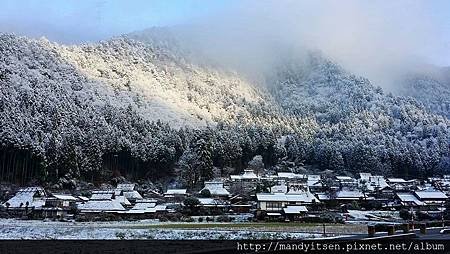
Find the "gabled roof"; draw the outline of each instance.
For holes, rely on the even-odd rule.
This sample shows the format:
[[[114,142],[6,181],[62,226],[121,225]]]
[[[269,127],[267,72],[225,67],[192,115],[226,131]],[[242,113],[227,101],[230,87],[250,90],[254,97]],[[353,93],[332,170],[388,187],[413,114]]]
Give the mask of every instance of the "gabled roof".
[[[140,194],[139,192],[135,191],[123,191],[123,195],[128,199],[133,200],[141,199],[143,198]]]
[[[369,178],[373,175],[370,173],[359,173],[361,180],[369,180]]]
[[[77,196],[78,199],[82,201],[88,201],[89,199],[89,198],[82,196]]]
[[[156,211],[155,206],[156,208],[156,201],[154,200],[146,200],[143,202],[137,202],[131,210],[138,210],[146,212],[152,212]]]
[[[134,190],[135,186],[136,185],[132,183],[130,184],[118,184],[116,188],[117,190],[132,191]]]
[[[301,202],[306,203],[319,202],[315,196],[311,193],[309,192],[305,192],[303,193],[294,194],[274,193],[258,193],[257,196],[257,200],[260,201],[264,201],[295,202]]]
[[[407,181],[405,179],[401,178],[389,178],[386,180],[390,183],[407,183]]]
[[[285,208],[283,208],[284,213],[287,214],[300,214],[302,212],[306,212],[308,211],[306,207],[304,206],[288,206]]]
[[[187,190],[185,189],[169,189],[163,194],[166,195],[185,195],[187,194]]]
[[[415,195],[420,199],[438,199],[440,200],[449,198],[442,192],[438,191],[415,191]]]
[[[212,198],[198,198],[199,201],[201,205],[206,206],[210,206],[223,205],[223,202],[220,200],[219,200]]]
[[[219,181],[210,181],[208,182],[204,182],[205,186],[202,190],[208,189],[213,196],[227,196],[231,194],[223,187],[223,182]]]
[[[89,212],[116,211],[124,211],[126,210],[119,202],[111,200],[89,200],[89,201],[83,204],[78,204],[78,209],[85,212]]]
[[[345,176],[336,176],[336,180],[337,179],[341,181],[352,181],[356,179],[351,178],[353,177]]]
[[[252,171],[254,170],[244,170],[244,174],[242,176],[243,179],[256,179],[259,177]]]
[[[357,199],[364,198],[364,194],[361,191],[357,190],[341,190],[336,193],[336,199]]]
[[[77,201],[77,198],[71,195],[67,194],[53,194],[51,195],[57,199],[64,200],[73,201]]]
[[[93,191],[90,200],[110,200],[112,199],[114,195],[114,191]]]
[[[299,202],[308,203],[319,202],[319,200],[311,193],[307,191],[306,192],[293,194],[286,194],[287,201],[290,202]]]
[[[396,195],[400,200],[401,202],[405,202],[412,203],[418,206],[420,206],[424,204],[424,203],[417,199],[417,197],[412,193],[397,193]]]
[[[9,207],[13,208],[26,207],[26,203],[28,202],[28,207],[41,207],[45,204],[44,195],[45,193],[43,188],[39,187],[29,187],[21,189],[13,196],[13,197],[6,202],[5,203],[9,203]],[[42,197],[35,197],[35,196],[38,192],[41,196]]]
[[[115,196],[115,200],[114,198],[113,201],[118,202],[123,205],[130,206],[128,205],[132,205],[131,204],[128,199],[124,196]]]
[[[293,172],[278,172],[277,175],[280,178],[291,178],[289,179],[296,178],[305,178],[305,175],[292,173]]]

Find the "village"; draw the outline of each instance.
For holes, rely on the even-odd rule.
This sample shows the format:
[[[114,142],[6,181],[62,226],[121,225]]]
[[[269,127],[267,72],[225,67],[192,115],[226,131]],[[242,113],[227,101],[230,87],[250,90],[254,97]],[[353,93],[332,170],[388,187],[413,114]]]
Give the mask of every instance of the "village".
[[[156,219],[160,221],[199,222],[231,222],[235,220],[242,222],[277,222],[290,223],[294,222],[317,223],[404,223],[425,222],[443,225],[449,218],[446,208],[449,202],[450,188],[450,176],[435,177],[422,180],[395,178],[387,178],[366,173],[359,173],[359,178],[337,175],[330,172],[319,174],[298,174],[290,172],[279,172],[274,175],[259,175],[247,168],[241,175],[232,175],[228,178],[204,182],[204,188],[196,192],[189,192],[185,189],[168,189],[164,192],[150,191],[141,191],[136,183],[120,183],[113,189],[97,189],[90,191],[90,195],[74,195],[70,193],[51,193],[40,187],[28,187],[20,189],[1,202],[1,214],[3,218],[34,219],[47,219],[63,221],[103,221]]]

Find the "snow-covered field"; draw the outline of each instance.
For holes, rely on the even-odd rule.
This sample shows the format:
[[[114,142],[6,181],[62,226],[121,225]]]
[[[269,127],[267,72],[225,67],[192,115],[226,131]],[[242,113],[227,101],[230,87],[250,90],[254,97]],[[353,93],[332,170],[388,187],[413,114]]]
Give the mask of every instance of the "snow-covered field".
[[[158,228],[157,225],[163,225],[157,221],[150,220],[131,222],[64,222],[5,219],[0,219],[0,239],[106,239],[190,239],[306,239],[319,238],[324,237],[319,233],[287,232],[272,230],[247,230],[240,228],[232,229],[226,227],[222,228],[187,229],[165,228]],[[330,235],[327,237],[335,237],[335,235]]]

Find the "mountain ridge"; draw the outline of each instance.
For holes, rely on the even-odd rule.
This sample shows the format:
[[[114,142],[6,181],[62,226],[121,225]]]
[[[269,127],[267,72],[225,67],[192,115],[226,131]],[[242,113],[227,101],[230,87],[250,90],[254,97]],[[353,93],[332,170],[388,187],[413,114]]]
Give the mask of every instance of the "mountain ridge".
[[[386,94],[367,79],[355,76],[317,52],[308,53],[300,58],[289,58],[267,75],[264,84],[244,77],[238,73],[211,65],[190,62],[193,52],[188,56],[171,51],[171,45],[163,42],[154,45],[124,36],[98,43],[72,46],[59,45],[44,39],[35,40],[2,33],[0,37],[0,71],[1,96],[0,115],[3,119],[0,134],[1,147],[0,152],[3,157],[2,180],[12,180],[21,175],[43,175],[28,168],[29,157],[37,156],[39,163],[36,167],[54,181],[66,177],[106,179],[117,174],[140,176],[170,174],[175,167],[188,170],[198,166],[192,158],[211,161],[204,164],[220,168],[234,167],[239,171],[254,155],[262,154],[266,165],[276,170],[296,170],[279,168],[283,161],[294,161],[295,165],[314,164],[319,168],[350,172],[367,171],[389,175],[421,174],[428,175],[449,170],[449,119],[430,113],[415,99]],[[280,144],[277,140],[282,136],[287,137],[286,143]]]

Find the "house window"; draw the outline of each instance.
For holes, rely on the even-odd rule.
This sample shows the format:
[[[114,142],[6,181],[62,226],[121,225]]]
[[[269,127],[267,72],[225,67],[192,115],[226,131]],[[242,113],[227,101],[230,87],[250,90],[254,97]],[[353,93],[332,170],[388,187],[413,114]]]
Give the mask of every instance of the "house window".
[[[281,210],[282,208],[282,204],[279,202],[267,202],[267,210]]]

